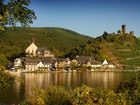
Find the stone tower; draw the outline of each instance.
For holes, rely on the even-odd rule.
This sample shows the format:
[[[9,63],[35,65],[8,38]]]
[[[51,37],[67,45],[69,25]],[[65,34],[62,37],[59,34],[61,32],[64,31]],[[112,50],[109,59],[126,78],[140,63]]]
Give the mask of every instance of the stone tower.
[[[122,30],[121,28],[122,34],[124,34],[126,33],[126,25],[122,25]]]

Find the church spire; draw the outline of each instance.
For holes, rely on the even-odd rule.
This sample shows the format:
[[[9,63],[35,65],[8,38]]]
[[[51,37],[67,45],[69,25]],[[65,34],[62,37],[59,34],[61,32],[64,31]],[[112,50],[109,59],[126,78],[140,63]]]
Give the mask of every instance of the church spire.
[[[33,35],[32,43],[34,43],[34,37]]]

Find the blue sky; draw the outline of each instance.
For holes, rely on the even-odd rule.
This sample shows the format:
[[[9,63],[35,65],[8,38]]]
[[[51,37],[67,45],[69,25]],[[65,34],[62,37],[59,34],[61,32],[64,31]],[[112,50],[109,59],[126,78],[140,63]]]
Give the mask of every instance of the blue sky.
[[[31,26],[36,27],[60,27],[70,29],[82,34],[93,36],[95,37],[101,35],[104,31],[111,32],[115,32],[120,28],[122,24],[126,24],[127,26],[127,30],[130,31],[134,31],[137,36],[140,36],[140,0],[31,0],[31,3],[30,8],[34,10],[36,14],[37,18]]]

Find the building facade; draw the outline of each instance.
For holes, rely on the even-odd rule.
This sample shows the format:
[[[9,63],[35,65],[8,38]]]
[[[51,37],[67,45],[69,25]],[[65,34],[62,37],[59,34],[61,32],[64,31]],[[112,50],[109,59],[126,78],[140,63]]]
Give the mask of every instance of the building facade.
[[[53,58],[54,56],[54,54],[51,54],[53,53],[46,48],[41,47],[37,47],[34,42],[34,40],[26,49],[25,51],[26,55],[26,56],[33,57],[49,57]]]

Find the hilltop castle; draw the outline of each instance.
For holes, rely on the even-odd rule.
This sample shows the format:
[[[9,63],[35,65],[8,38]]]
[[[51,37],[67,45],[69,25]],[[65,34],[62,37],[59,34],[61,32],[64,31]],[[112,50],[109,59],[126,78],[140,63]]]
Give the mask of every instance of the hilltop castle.
[[[128,34],[126,30],[126,25],[122,25],[121,29],[119,31],[118,29],[118,34]],[[129,35],[130,33],[130,35],[134,35],[134,31],[130,31]]]

